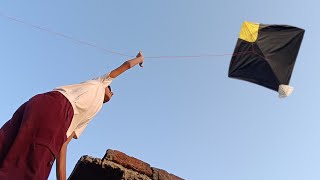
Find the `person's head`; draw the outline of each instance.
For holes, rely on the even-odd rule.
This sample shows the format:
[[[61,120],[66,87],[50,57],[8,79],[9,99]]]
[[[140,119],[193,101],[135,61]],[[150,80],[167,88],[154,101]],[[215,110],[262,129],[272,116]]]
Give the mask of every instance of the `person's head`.
[[[103,103],[105,103],[109,101],[110,101],[110,100],[113,95],[113,93],[110,86],[109,86],[105,88],[105,92],[104,99]]]

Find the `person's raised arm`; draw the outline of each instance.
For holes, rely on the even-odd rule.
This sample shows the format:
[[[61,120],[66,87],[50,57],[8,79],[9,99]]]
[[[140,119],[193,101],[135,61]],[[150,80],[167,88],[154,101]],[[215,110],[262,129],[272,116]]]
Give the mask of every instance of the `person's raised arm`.
[[[122,64],[122,65],[115,69],[111,71],[110,75],[109,75],[111,78],[115,78],[124,72],[138,64],[141,66],[139,67],[144,67],[142,66],[144,59],[144,57],[141,51],[137,54],[136,58],[128,60]]]

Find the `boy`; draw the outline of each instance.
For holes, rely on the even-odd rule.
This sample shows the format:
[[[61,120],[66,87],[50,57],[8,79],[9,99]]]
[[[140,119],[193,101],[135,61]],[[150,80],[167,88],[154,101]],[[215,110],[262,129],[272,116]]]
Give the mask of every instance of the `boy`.
[[[98,112],[101,108],[103,104],[109,101],[113,95],[110,85],[112,80],[124,72],[138,64],[142,67],[144,59],[142,52],[139,52],[136,58],[125,61],[122,65],[103,76],[78,84],[69,85],[56,88],[53,91],[42,94],[38,94],[22,105],[18,109],[10,120],[6,122],[0,130],[0,180],[43,180],[47,179],[50,173],[54,160],[57,159],[57,180],[66,180],[66,151],[68,143],[74,138],[77,139],[91,120]]]

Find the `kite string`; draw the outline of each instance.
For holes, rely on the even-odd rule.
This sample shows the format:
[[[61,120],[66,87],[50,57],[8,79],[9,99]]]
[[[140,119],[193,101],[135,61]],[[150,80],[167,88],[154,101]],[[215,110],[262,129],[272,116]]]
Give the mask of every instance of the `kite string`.
[[[169,58],[167,59],[178,58],[195,58],[206,57],[210,57],[227,56],[239,56],[244,54],[255,53],[252,51],[245,51],[241,52],[233,53],[215,54],[209,54],[188,56],[148,56],[144,58],[153,59],[164,59]]]
[[[35,29],[36,29],[47,32],[48,33],[59,36],[61,37],[72,41],[83,45],[90,46],[96,49],[107,52],[113,54],[119,55],[121,56],[132,57],[132,56],[125,54],[109,50],[105,48],[100,47],[91,43],[89,43],[85,41],[79,40],[61,33],[44,28],[30,23],[28,23],[19,19],[6,15],[0,12],[0,16],[4,17],[12,21],[18,22],[18,23],[26,25]]]
[[[1,16],[12,21],[20,23],[33,28],[39,30],[67,39],[79,44],[89,46],[98,50],[112,54],[133,58],[134,56],[129,55],[122,53],[110,50],[96,45],[82,40],[79,40],[67,35],[38,26],[24,21],[11,16],[5,15],[4,13],[0,12],[0,16]],[[175,56],[147,56],[144,58],[149,59],[169,59],[188,58],[193,58],[208,57],[227,56],[238,56],[244,54],[250,53],[254,53],[254,51],[244,51],[246,52],[233,53],[215,54],[195,55]]]

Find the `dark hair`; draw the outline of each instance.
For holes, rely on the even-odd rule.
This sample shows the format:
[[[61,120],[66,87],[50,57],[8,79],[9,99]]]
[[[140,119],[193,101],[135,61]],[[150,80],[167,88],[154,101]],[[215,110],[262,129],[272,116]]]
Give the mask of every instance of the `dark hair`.
[[[111,86],[109,84],[108,88],[110,91],[111,93],[112,89],[111,91]]]

